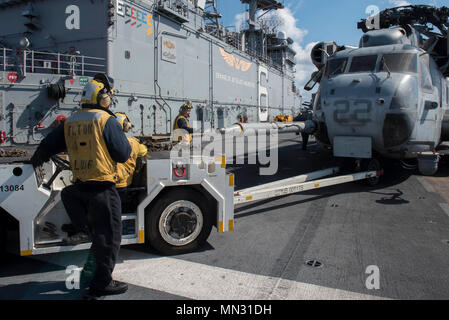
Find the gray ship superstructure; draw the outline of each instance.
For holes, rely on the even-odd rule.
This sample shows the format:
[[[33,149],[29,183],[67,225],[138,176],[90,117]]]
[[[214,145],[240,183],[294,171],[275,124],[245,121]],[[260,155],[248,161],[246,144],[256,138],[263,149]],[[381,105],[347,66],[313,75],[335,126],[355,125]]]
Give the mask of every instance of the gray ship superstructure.
[[[132,135],[139,136],[169,135],[180,106],[188,99],[193,105],[191,120],[198,130],[205,131],[229,126],[237,122],[260,122],[272,120],[277,114],[294,114],[301,103],[299,92],[294,82],[295,53],[291,47],[292,41],[283,34],[257,24],[256,12],[282,8],[282,4],[273,0],[244,0],[249,6],[248,28],[239,32],[231,32],[220,25],[215,2],[208,0],[120,0],[108,1],[102,0],[82,1],[54,0],[36,1],[0,0],[0,147],[38,144],[53,128],[79,108],[82,88],[98,72],[104,72],[114,79],[116,98],[112,111],[127,113],[134,125]]]

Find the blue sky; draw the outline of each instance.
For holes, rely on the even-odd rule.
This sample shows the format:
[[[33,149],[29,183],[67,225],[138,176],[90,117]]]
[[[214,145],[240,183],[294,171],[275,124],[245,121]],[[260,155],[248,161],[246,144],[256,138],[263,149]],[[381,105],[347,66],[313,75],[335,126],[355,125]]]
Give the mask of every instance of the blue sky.
[[[428,0],[424,1],[406,0],[283,0],[286,9],[273,13],[282,19],[285,23],[281,28],[295,41],[294,48],[297,52],[297,81],[300,85],[304,85],[311,73],[316,70],[310,61],[310,50],[317,41],[335,41],[340,45],[353,45],[357,46],[363,31],[357,29],[357,22],[371,14],[365,12],[369,6],[374,5],[381,10],[390,7],[409,4],[422,4],[440,6],[449,6],[449,0]],[[241,4],[240,0],[215,0],[219,11],[223,16],[221,23],[225,26],[235,25],[241,16],[237,16],[246,9],[247,5]]]

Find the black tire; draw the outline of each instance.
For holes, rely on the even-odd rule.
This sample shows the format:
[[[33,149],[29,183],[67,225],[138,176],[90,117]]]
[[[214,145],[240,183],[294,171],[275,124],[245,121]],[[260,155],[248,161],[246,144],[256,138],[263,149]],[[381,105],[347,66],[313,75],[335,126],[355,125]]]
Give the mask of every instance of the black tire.
[[[173,189],[168,191],[147,209],[145,223],[146,244],[165,255],[169,255],[180,254],[193,251],[201,247],[206,241],[210,234],[213,223],[212,218],[216,216],[216,212],[212,212],[208,206],[207,201],[203,195],[197,191],[185,188],[187,189]],[[176,233],[177,229],[182,234]]]

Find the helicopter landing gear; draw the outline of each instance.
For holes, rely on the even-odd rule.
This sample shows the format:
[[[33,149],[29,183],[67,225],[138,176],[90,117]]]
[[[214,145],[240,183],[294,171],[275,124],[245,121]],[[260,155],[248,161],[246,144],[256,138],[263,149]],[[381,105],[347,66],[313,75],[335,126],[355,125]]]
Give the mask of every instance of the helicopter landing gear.
[[[423,175],[430,176],[434,175],[437,171],[440,158],[439,154],[435,152],[419,152],[417,157],[418,163],[418,168],[419,172]]]
[[[375,158],[366,159],[356,158],[357,159],[351,158],[346,158],[343,164],[344,171],[351,172],[375,171],[377,172],[382,170],[381,162]],[[378,184],[380,180],[380,175],[366,179],[359,182],[366,184],[370,186],[374,186]]]
[[[372,159],[362,159],[360,163],[361,171],[377,171],[375,172],[382,170],[380,161],[379,160],[375,158],[370,158]],[[380,180],[380,176],[378,175],[367,179],[363,181],[370,186],[374,186],[378,184]]]

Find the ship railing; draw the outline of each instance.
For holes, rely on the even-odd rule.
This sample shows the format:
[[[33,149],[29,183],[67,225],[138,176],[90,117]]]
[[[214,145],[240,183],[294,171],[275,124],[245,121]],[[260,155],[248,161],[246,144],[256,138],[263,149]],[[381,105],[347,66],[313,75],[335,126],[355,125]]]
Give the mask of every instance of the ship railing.
[[[189,21],[189,10],[187,2],[183,0],[159,0],[157,4],[157,10],[161,10],[171,15],[182,22],[186,22]]]
[[[265,54],[267,53],[262,53],[256,50],[252,50],[246,47],[245,51],[246,53],[264,63],[282,72],[283,70],[283,66],[278,63],[269,55]],[[228,32],[226,36],[221,39],[231,46],[239,50],[243,50],[242,42],[241,39],[241,35],[240,33]]]
[[[276,62],[273,58],[268,55],[264,53],[262,53],[256,50],[252,50],[248,48],[246,48],[246,52],[251,56],[266,64],[267,65],[276,69],[279,71],[283,72],[284,70],[283,66]]]
[[[286,59],[292,62],[295,62],[296,59],[295,58],[296,55],[292,52],[291,51],[287,51],[286,54]]]
[[[15,71],[20,72],[24,77],[28,73],[59,74],[89,76],[93,76],[97,73],[104,73],[106,70],[106,59],[102,58],[80,55],[76,53],[71,54],[67,54],[29,50],[16,50],[5,48],[0,48],[0,70],[5,71]]]
[[[242,50],[242,46],[241,35],[240,33],[232,32],[227,29],[230,27],[226,28],[226,35],[224,38],[225,42],[235,48],[239,50]]]

